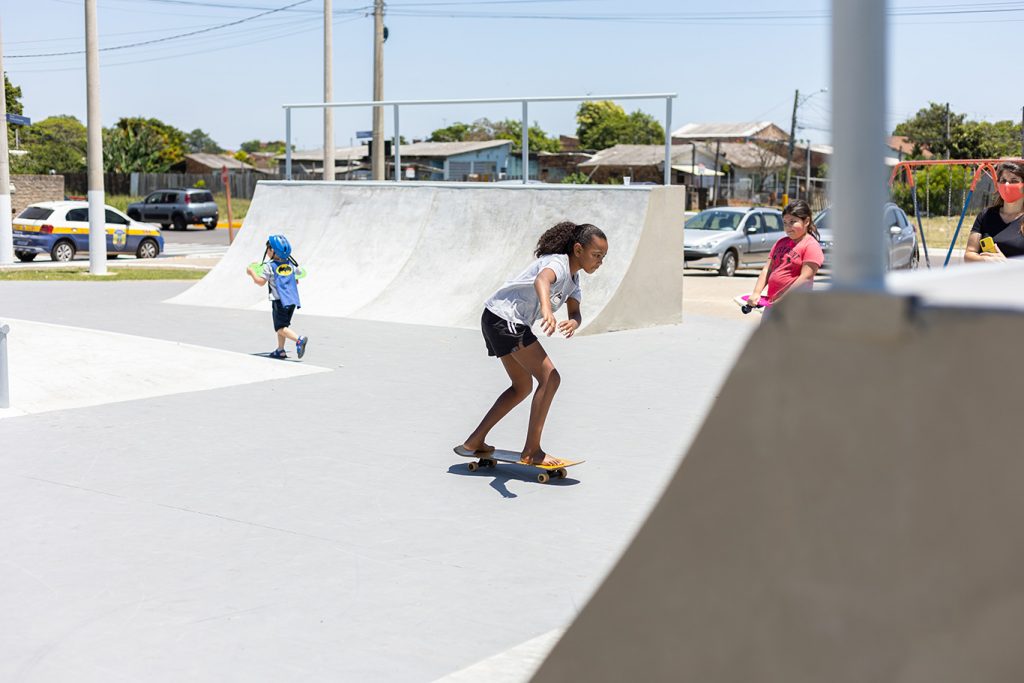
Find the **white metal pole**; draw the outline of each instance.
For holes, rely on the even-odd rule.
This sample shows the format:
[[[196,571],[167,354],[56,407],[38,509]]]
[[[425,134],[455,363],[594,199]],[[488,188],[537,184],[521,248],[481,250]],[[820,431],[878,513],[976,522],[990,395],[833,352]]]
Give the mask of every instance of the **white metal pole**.
[[[89,212],[89,251],[90,275],[107,275],[106,254],[105,203],[104,188],[102,142],[102,123],[100,112],[98,36],[96,10],[96,0],[85,0],[86,46],[87,92],[87,159],[88,181],[87,193]]]
[[[10,264],[14,261],[13,244],[12,209],[10,190],[9,157],[6,116],[0,116],[0,265]],[[7,110],[6,95],[6,87],[0,93],[0,115],[4,115]],[[3,74],[2,47],[2,24],[0,24],[0,78]]]
[[[291,108],[285,108],[286,120],[286,127],[285,176],[286,180],[292,180],[292,155],[291,132]]]
[[[0,409],[10,408],[9,379],[8,364],[7,341],[7,336],[10,329],[8,325],[4,324],[0,324]]]
[[[666,96],[665,138],[665,161],[663,181],[664,185],[671,185],[671,159],[672,135],[671,131],[672,113],[672,99]]]
[[[327,103],[333,101],[333,33],[332,0],[324,0],[323,10],[324,14],[324,66],[323,101]],[[324,137],[323,152],[323,180],[332,182],[335,178],[334,118],[332,107],[324,107],[323,112]]]
[[[523,184],[527,184],[529,179],[529,164],[528,119],[528,102],[524,100],[522,103],[522,109],[521,152],[522,158],[523,176],[522,180]]]
[[[832,125],[835,150],[833,169],[834,204],[833,209],[837,244],[834,283],[837,288],[868,290],[884,290],[886,234],[878,230],[878,220],[887,197],[884,157],[886,98],[887,0],[832,0],[832,87],[834,92]]]
[[[399,111],[399,105],[393,105],[394,129],[394,180],[399,183],[402,179],[401,174],[400,134]]]

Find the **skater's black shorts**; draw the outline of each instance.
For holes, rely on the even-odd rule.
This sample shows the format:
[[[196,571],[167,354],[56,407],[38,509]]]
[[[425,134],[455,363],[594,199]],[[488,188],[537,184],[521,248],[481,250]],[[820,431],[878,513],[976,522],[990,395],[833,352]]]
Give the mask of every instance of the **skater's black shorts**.
[[[537,341],[536,337],[529,326],[508,321],[502,318],[485,308],[481,320],[481,326],[489,356],[501,357],[528,346]]]
[[[272,311],[274,330],[277,331],[290,326],[291,322],[296,306],[294,305],[284,306],[281,301],[276,299],[272,301]]]

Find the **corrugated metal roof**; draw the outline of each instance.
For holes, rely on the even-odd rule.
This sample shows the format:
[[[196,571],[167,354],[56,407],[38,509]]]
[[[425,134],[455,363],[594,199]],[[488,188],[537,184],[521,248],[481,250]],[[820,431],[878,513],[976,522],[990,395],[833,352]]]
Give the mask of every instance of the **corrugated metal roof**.
[[[696,145],[702,154],[713,158],[717,147],[725,156],[722,163],[729,163],[739,168],[765,168],[785,167],[786,159],[753,143],[705,143]],[[637,167],[659,165],[664,162],[664,145],[617,145],[600,152],[592,159],[579,165],[580,168],[592,168],[602,166]],[[671,157],[673,164],[685,165],[691,162],[692,152],[690,144],[680,145],[672,145]]]
[[[485,141],[439,142],[423,142],[404,144],[400,146],[400,152],[403,157],[428,157],[445,158],[457,155],[514,144],[509,140],[487,140]],[[339,148],[335,149],[335,159],[340,160],[360,159],[368,155],[368,146],[360,146]],[[298,161],[323,160],[323,153],[322,149],[293,151],[292,159]],[[281,154],[274,157],[278,159],[284,159],[285,155]]]
[[[208,153],[192,153],[185,155],[185,158],[213,169],[219,169],[226,166],[229,169],[256,169],[252,165],[245,163],[231,156]]]

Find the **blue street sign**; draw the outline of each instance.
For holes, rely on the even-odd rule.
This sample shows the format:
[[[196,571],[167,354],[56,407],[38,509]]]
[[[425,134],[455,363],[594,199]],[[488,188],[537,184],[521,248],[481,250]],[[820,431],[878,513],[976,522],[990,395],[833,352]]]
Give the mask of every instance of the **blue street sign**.
[[[8,113],[6,115],[6,121],[11,124],[15,125],[26,126],[31,124],[31,118],[20,115]]]
[[[356,139],[372,139],[373,136],[372,131],[356,131]]]

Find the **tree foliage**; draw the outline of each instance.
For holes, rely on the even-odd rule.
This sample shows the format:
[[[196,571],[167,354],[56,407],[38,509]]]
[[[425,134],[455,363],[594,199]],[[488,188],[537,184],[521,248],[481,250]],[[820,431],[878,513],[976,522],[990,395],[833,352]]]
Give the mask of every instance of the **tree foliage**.
[[[186,152],[186,135],[178,129],[155,118],[127,117],[119,120],[114,126],[103,131],[104,166],[107,171],[126,173],[137,172],[160,173],[166,172],[174,165],[182,161]]]
[[[5,72],[4,77],[4,82],[7,113],[18,114],[23,114],[23,106],[21,100],[22,91],[20,87],[14,86],[10,81]],[[9,148],[13,148],[13,143],[15,138],[14,131],[11,126],[8,126],[8,138]]]
[[[286,143],[280,140],[274,141],[263,141],[256,139],[243,142],[239,149],[249,155],[257,153],[282,154],[286,152]]]
[[[627,114],[621,106],[611,101],[588,101],[581,104],[577,111],[577,134],[582,148],[600,150],[619,144],[656,144],[664,141],[665,131],[661,124],[651,116],[639,110]]]
[[[969,120],[966,115],[950,111],[949,138],[946,137],[946,106],[932,101],[927,108],[922,108],[912,117],[896,126],[893,134],[905,136],[915,145],[910,157],[920,158],[925,148],[939,157],[945,157],[947,152],[952,159],[997,158],[1007,156],[1017,156],[1021,150],[1021,125],[1010,121],[989,122]]]
[[[446,127],[433,131],[427,141],[432,142],[451,142],[501,140],[509,140],[513,142],[513,151],[521,151],[522,129],[522,122],[514,119],[505,119],[501,121],[493,122],[486,118],[481,118],[470,124],[458,122]],[[560,141],[546,133],[535,121],[528,129],[528,139],[531,152],[558,152],[561,148]]]
[[[30,174],[48,174],[51,170],[57,173],[76,172],[84,171],[86,167],[87,137],[86,127],[74,116],[51,116],[24,128],[20,134],[22,147],[29,153],[23,156],[11,157],[12,172]]]
[[[212,137],[201,129],[197,128],[186,135],[185,140],[185,147],[189,153],[210,153],[219,154],[224,151]]]

